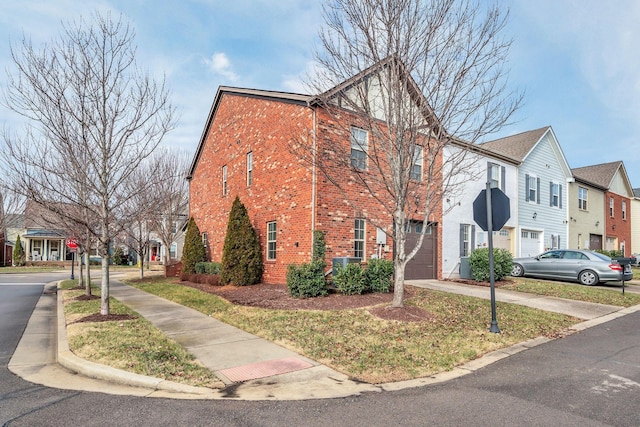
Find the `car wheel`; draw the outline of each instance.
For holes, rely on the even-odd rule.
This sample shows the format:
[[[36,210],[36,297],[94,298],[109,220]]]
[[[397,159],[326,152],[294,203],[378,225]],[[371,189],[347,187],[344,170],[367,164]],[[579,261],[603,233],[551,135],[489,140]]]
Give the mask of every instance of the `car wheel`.
[[[580,283],[583,285],[590,286],[595,285],[599,283],[599,279],[598,274],[591,270],[585,270],[580,273],[578,278]]]
[[[524,276],[524,270],[522,266],[522,265],[513,263],[511,275],[513,277],[520,277]]]

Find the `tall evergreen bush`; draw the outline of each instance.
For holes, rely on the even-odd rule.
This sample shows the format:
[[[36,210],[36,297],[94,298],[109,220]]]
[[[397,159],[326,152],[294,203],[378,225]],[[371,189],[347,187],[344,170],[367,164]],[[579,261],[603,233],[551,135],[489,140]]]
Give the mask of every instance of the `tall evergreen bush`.
[[[246,209],[237,196],[233,203],[229,217],[222,258],[222,266],[220,274],[220,280],[222,284],[233,284],[239,286],[256,284],[261,281],[263,270],[262,254],[257,234],[251,223]]]
[[[200,231],[193,217],[188,222],[183,249],[182,262],[182,274],[195,274],[195,266],[197,263],[206,261],[206,250],[201,237]]]
[[[16,239],[15,246],[13,252],[13,262],[15,266],[24,266],[26,263],[26,259],[24,250],[21,243],[20,235],[18,235]]]

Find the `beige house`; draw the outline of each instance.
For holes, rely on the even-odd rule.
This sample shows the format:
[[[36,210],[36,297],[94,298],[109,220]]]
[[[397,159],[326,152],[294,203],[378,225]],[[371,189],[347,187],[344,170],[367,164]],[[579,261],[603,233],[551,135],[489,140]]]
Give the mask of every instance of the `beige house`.
[[[590,182],[574,175],[575,181],[569,184],[569,224],[568,247],[574,249],[603,249],[603,238],[605,227],[605,221],[604,217],[605,207],[605,196],[606,188]]]

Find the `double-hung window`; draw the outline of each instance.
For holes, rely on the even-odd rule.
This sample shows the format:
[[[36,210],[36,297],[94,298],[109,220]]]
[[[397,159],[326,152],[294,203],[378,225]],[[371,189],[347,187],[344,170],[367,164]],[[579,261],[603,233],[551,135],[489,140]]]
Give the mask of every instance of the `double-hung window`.
[[[414,148],[413,160],[411,170],[410,179],[417,181],[421,181],[422,177],[423,159],[423,147],[416,145]]]
[[[622,201],[621,208],[622,219],[625,220],[627,219],[627,210],[626,201]]]
[[[277,234],[276,227],[276,222],[267,222],[267,260],[272,261],[276,260],[276,238]]]
[[[350,154],[351,166],[356,169],[362,170],[366,170],[366,162],[368,147],[368,132],[362,129],[354,127],[351,127],[351,131],[350,142],[351,150]]]
[[[354,257],[364,260],[365,236],[365,219],[356,218],[354,222]]]
[[[561,196],[560,192],[561,190],[561,186],[557,183],[551,182],[550,185],[550,206],[555,207],[561,207]]]
[[[578,209],[583,210],[587,210],[587,203],[588,191],[586,188],[580,187],[578,189]]]
[[[251,186],[252,185],[252,181],[253,161],[253,154],[254,153],[251,152],[247,153],[247,186]]]
[[[475,226],[470,224],[460,224],[460,256],[468,256],[472,252],[474,248]]]
[[[609,215],[612,219],[614,216],[614,198],[612,197],[610,197],[609,202]]]
[[[501,169],[500,165],[491,163],[489,165],[490,170],[489,171],[489,177],[490,187],[493,188],[501,188]]]
[[[222,168],[222,196],[227,195],[227,177],[228,179],[227,165],[224,165]]]
[[[540,204],[540,179],[534,176],[526,174],[525,179],[525,193],[526,201],[535,203]]]

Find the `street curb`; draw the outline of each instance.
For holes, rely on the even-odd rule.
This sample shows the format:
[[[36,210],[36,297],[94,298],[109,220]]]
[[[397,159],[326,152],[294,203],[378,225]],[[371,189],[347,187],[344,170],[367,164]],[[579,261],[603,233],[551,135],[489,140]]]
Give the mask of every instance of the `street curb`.
[[[218,394],[217,390],[201,387],[191,386],[170,381],[129,372],[89,361],[76,356],[69,348],[64,311],[62,292],[60,288],[60,281],[57,285],[57,354],[57,362],[62,366],[71,371],[87,377],[111,382],[116,384],[174,393],[185,393],[204,397]]]

